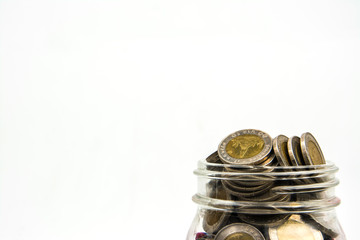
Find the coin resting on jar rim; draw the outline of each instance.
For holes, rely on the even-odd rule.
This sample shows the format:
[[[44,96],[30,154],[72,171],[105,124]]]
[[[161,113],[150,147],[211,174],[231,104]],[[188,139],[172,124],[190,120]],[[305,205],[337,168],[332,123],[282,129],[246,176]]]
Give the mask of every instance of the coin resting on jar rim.
[[[247,129],[245,130],[241,130],[231,134],[222,141],[219,146],[218,150],[219,156],[224,163],[230,164],[251,165],[255,165],[263,161],[266,156],[271,152],[272,148],[272,140],[270,136],[266,133],[258,130],[252,129]]]
[[[325,164],[326,162],[322,152],[319,145],[313,135],[307,132],[301,135],[301,149],[304,160],[307,165],[318,165]]]

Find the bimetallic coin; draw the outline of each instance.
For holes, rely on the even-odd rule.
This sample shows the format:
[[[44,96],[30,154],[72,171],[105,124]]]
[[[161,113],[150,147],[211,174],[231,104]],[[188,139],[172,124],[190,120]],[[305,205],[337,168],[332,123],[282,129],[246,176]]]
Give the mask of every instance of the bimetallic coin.
[[[292,166],[287,146],[289,138],[283,135],[280,135],[273,139],[273,147],[276,157],[278,161],[281,166]]]
[[[303,160],[302,153],[300,145],[300,138],[296,136],[292,136],[288,141],[288,145],[287,145],[290,158],[293,167],[294,166],[301,166],[305,165]]]
[[[298,239],[305,240],[323,240],[323,237],[321,232],[313,228],[309,225],[305,223],[292,218],[288,220],[283,224],[277,227],[270,227],[268,231],[269,237],[270,240],[300,240]]]
[[[262,161],[263,162],[258,163],[258,165],[253,165],[255,166],[249,165],[232,165],[232,167],[226,166],[225,167],[226,170],[230,172],[245,172],[247,173],[252,172],[256,173],[257,172],[270,172],[274,170],[273,168],[264,168],[267,166],[274,166],[275,164],[275,154],[272,150]]]
[[[301,139],[301,146],[302,154],[304,158],[305,164],[310,165],[317,165],[326,164],[326,162],[322,152],[319,145],[316,140],[313,136],[312,134],[307,132],[307,133],[302,134]]]
[[[230,214],[229,212],[216,210],[205,210],[204,218],[203,223],[203,227],[206,232],[210,234],[214,234],[218,231],[224,226],[228,219]],[[230,196],[225,189],[220,183],[211,193],[210,198],[225,200],[231,200]]]
[[[261,232],[255,227],[248,224],[242,223],[236,223],[228,225],[220,230],[216,235],[214,240],[265,240],[265,239]]]
[[[219,155],[221,159],[224,163],[232,164],[247,165],[256,165],[262,162],[272,149],[272,141],[270,136],[266,133],[258,130],[250,129],[241,130],[231,134],[222,141],[219,146],[218,151]]]

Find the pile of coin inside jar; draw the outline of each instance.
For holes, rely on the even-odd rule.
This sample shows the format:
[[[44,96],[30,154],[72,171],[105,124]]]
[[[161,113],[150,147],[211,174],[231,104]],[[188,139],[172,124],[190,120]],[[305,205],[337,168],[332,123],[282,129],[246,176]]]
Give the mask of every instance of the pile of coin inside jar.
[[[206,158],[208,171],[224,171],[224,177],[236,173],[245,173],[240,179],[226,177],[221,179],[211,180],[207,183],[207,193],[209,198],[228,201],[258,202],[262,203],[273,202],[290,202],[313,200],[322,196],[318,192],[295,195],[289,194],[278,194],[273,190],[280,187],[285,183],[296,188],[301,185],[321,183],[322,177],[304,178],[295,175],[291,180],[283,181],[270,180],[264,181],[260,176],[264,173],[273,171],[276,167],[285,167],[283,171],[296,171],[294,170],[286,170],[288,166],[303,166],[302,170],[308,166],[326,164],[323,154],[315,138],[309,132],[302,134],[300,138],[296,136],[289,138],[281,134],[273,139],[266,133],[258,130],[250,129],[244,129],[231,134],[220,143],[218,150]],[[250,214],[241,212],[223,211],[212,209],[204,210],[202,226],[205,232],[199,232],[194,239],[199,240],[263,240],[267,239],[274,240],[333,240],[338,234],[316,219],[311,213]]]

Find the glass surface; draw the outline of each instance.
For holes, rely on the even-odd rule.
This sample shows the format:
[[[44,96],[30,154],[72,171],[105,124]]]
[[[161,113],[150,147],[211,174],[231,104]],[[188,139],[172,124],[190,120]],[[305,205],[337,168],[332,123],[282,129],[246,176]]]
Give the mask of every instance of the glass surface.
[[[198,191],[193,197],[193,201],[198,204],[198,210],[192,223],[187,236],[187,240],[203,240],[207,239],[226,240],[236,239],[241,240],[251,239],[258,240],[341,240],[346,239],[336,216],[335,207],[341,202],[335,195],[334,187],[339,183],[335,176],[338,169],[334,164],[328,163],[323,165],[287,167],[275,166],[245,166],[211,163],[204,161],[198,161],[198,167],[194,172],[198,179]]]

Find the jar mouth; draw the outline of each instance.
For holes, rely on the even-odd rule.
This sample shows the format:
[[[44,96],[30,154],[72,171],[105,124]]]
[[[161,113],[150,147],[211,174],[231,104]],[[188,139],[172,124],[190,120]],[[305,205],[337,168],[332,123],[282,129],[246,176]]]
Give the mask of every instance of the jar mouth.
[[[338,167],[333,163],[329,160],[326,164],[318,165],[294,166],[279,166],[237,165],[233,164],[211,163],[205,161],[207,160],[199,160],[198,163],[198,167],[193,173],[199,177],[215,178],[224,179],[232,179],[237,177],[250,176],[264,177],[266,180],[268,177],[281,178],[305,178],[323,175],[327,175],[335,173],[338,171]]]
[[[304,213],[308,213],[320,211],[325,211],[334,208],[340,204],[340,199],[336,197],[320,200],[305,201],[289,202],[279,202],[275,201],[271,202],[263,202],[241,201],[234,201],[214,199],[203,196],[199,194],[195,194],[192,198],[193,201],[204,208],[219,211],[235,212],[239,213],[260,215],[273,214],[287,214]]]
[[[206,208],[224,211],[228,211],[255,214],[304,213],[333,208],[340,204],[340,200],[334,195],[334,187],[340,183],[334,174],[339,170],[332,161],[321,165],[291,166],[258,166],[240,165],[216,163],[210,163],[205,160],[199,160],[197,169],[193,173],[198,177],[199,185],[199,192],[193,196],[193,201]]]

